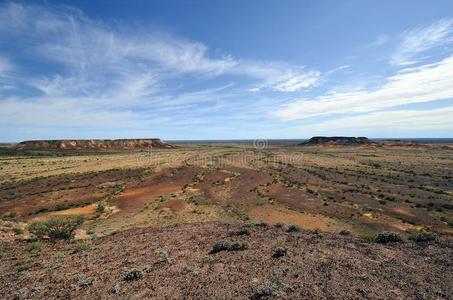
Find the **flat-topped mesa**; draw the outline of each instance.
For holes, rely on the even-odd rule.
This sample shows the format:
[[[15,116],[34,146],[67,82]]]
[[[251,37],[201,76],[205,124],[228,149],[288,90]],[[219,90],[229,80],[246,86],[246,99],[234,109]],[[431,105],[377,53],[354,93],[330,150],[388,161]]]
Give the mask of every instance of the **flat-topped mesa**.
[[[24,141],[16,145],[16,149],[21,150],[96,150],[132,150],[137,149],[160,148],[170,149],[176,147],[157,138],[149,138],[147,139],[117,139],[113,140],[105,139],[93,139],[85,140],[81,139],[67,140],[38,140]]]
[[[301,145],[361,145],[374,144],[374,142],[370,140],[366,137],[353,137],[335,136],[331,137],[321,136],[317,136],[311,138],[307,141],[300,144]]]

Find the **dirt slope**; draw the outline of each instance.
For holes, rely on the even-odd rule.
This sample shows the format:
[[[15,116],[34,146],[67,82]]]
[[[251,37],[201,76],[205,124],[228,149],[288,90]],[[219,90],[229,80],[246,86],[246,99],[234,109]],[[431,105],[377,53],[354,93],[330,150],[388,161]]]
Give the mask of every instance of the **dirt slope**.
[[[453,299],[453,240],[445,238],[421,246],[412,242],[383,245],[361,241],[348,236],[333,234],[318,234],[311,232],[288,232],[283,228],[251,225],[251,234],[229,237],[229,233],[240,228],[243,224],[201,223],[196,224],[182,224],[164,228],[136,229],[97,239],[91,244],[59,243],[45,243],[39,255],[34,256],[27,252],[25,243],[1,241],[0,280],[0,298],[21,298],[48,299],[65,298],[88,299],[100,298],[129,299],[276,299]],[[248,243],[248,249],[240,251],[226,251],[210,254],[213,245],[222,238]],[[277,258],[272,256],[277,247],[286,247],[288,251],[286,255]]]

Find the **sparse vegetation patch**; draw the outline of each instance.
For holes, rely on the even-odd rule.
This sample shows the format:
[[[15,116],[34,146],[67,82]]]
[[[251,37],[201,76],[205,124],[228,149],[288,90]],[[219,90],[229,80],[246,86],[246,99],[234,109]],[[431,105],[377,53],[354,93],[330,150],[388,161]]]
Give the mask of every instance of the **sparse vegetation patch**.
[[[70,239],[77,227],[83,223],[83,217],[71,217],[53,217],[48,220],[44,221],[34,221],[28,226],[28,230],[32,233],[39,238],[43,238],[47,237],[51,239]]]
[[[244,242],[238,241],[225,240],[221,240],[217,242],[216,242],[213,247],[211,251],[211,253],[217,253],[223,251],[238,251],[248,249],[248,244]]]
[[[378,234],[377,234],[374,239],[375,242],[378,243],[384,244],[388,243],[392,243],[401,242],[402,240],[401,236],[399,234],[392,232],[383,232]]]

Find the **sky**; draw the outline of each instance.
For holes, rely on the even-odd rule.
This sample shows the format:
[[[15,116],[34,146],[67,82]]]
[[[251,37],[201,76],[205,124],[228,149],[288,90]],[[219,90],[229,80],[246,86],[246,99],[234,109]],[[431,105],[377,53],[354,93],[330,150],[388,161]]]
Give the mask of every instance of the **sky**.
[[[321,135],[365,136],[379,138],[453,137],[453,0],[338,0],[301,1],[239,0],[218,1],[202,0],[133,1],[107,0],[99,1],[0,1],[0,141],[11,142],[34,139],[148,138],[157,137],[166,140],[245,139],[295,139]]]

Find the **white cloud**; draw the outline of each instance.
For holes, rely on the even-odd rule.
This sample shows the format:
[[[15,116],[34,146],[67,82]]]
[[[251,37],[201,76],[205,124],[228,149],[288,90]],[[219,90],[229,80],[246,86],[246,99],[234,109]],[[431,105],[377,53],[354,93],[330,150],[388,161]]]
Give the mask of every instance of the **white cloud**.
[[[0,4],[0,40],[19,46],[9,54],[19,62],[23,59],[39,63],[39,69],[25,65],[13,65],[10,60],[0,56],[0,126],[27,128],[41,126],[43,135],[47,134],[47,127],[52,131],[75,127],[93,132],[97,129],[116,130],[128,128],[143,129],[193,125],[201,119],[206,124],[215,111],[227,118],[235,118],[239,113],[250,115],[257,111],[256,107],[244,111],[244,107],[259,106],[259,101],[248,103],[234,101],[233,97],[241,97],[250,92],[244,88],[239,96],[231,92],[232,87],[239,91],[240,83],[235,85],[235,79],[244,77],[258,86],[258,90],[295,91],[313,86],[320,73],[285,63],[234,58],[230,55],[215,55],[202,43],[187,40],[144,28],[121,26],[116,27],[90,19],[80,11],[66,6],[42,6],[31,4],[17,4],[9,2]],[[199,83],[227,74],[229,83],[221,82],[211,86],[192,92]]]
[[[391,62],[396,65],[409,65],[417,62],[416,55],[433,48],[453,42],[451,35],[453,32],[453,19],[442,19],[437,22],[426,27],[422,27],[403,32],[403,41],[393,56]]]
[[[282,119],[290,120],[303,119],[315,116],[335,114],[365,112],[369,112],[406,104],[426,102],[437,100],[453,98],[453,55],[439,62],[433,64],[402,70],[394,76],[388,78],[387,83],[374,90],[363,90],[351,92],[335,93],[320,96],[314,99],[309,99],[297,100],[282,106],[275,112],[271,114]]]
[[[375,112],[363,115],[340,118],[303,126],[298,129],[299,132],[304,133],[305,136],[322,135],[352,135],[359,136],[363,135],[376,136],[380,136],[384,135],[397,137],[408,136],[419,137],[430,132],[451,132],[453,129],[453,122],[451,121],[453,113],[453,106],[446,107],[429,110],[402,110]]]
[[[152,128],[158,124],[163,124],[166,120],[158,114],[141,114],[126,109],[120,110],[105,110],[101,109],[103,103],[94,98],[58,98],[50,99],[40,98],[32,102],[11,98],[2,101],[0,113],[0,124],[3,126],[50,127],[67,128],[107,128],[111,129],[140,127],[143,128]]]
[[[310,73],[291,77],[287,80],[283,82],[276,84],[273,88],[278,91],[287,92],[293,92],[314,86],[318,81],[320,73],[316,72],[312,72]]]
[[[299,66],[295,66],[280,62],[259,61],[247,60],[240,60],[236,68],[232,69],[231,73],[240,75],[244,75],[263,80],[262,82],[248,91],[256,92],[267,89],[283,92],[293,92],[314,87],[319,81],[321,74],[319,71],[307,70],[304,68]]]
[[[0,55],[0,91],[12,90],[15,88],[14,84],[10,78],[14,68],[13,63],[7,58]]]
[[[12,65],[8,59],[4,57],[0,56],[0,76],[4,75],[9,71],[12,69]]]
[[[36,87],[47,93],[58,90],[60,95],[67,85],[66,83],[74,84],[90,93],[97,93],[97,86],[93,84],[92,77],[103,77],[104,81],[110,79],[114,82],[123,82],[130,78],[131,70],[138,69],[133,75],[134,80],[143,75],[143,83],[152,72],[154,80],[148,82],[155,85],[158,79],[179,76],[188,72],[209,77],[227,74],[244,76],[259,80],[260,89],[268,88],[284,92],[296,91],[315,85],[319,76],[319,72],[307,71],[301,67],[275,62],[260,62],[247,59],[237,59],[229,55],[213,56],[204,44],[177,38],[161,32],[145,31],[135,28],[114,28],[88,18],[80,11],[70,8],[63,7],[50,9],[49,7],[8,3],[0,6],[0,34],[14,37],[15,41],[32,47],[36,54],[49,61],[62,64],[70,74],[69,78],[63,74],[55,74],[34,80]]]

